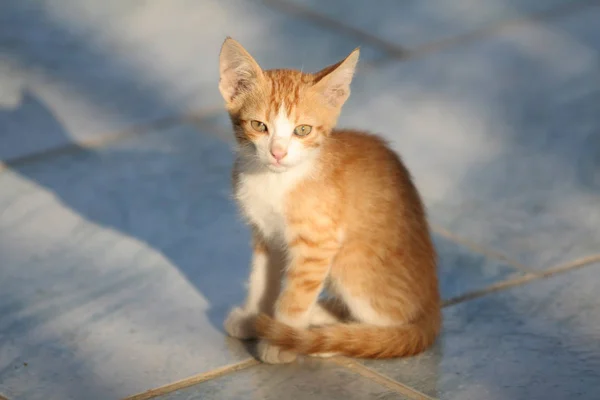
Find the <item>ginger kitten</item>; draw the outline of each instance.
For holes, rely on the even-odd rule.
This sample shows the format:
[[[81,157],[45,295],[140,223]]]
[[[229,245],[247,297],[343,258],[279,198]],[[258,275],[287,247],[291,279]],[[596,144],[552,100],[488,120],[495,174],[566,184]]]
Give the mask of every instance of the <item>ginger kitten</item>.
[[[242,339],[260,338],[257,349],[259,358],[268,363],[292,362],[298,354],[325,356],[336,354],[366,358],[385,358],[413,355],[426,349],[435,341],[441,326],[440,300],[436,271],[436,259],[422,202],[408,172],[397,155],[380,138],[364,132],[334,129],[342,107],[350,93],[350,85],[359,56],[358,48],[343,60],[314,74],[290,70],[263,70],[244,48],[232,38],[226,38],[220,53],[220,90],[231,118],[237,144],[237,156],[233,171],[234,195],[253,232],[253,252],[247,298],[244,305],[233,309],[224,324],[229,335]],[[317,301],[324,288],[331,298]]]

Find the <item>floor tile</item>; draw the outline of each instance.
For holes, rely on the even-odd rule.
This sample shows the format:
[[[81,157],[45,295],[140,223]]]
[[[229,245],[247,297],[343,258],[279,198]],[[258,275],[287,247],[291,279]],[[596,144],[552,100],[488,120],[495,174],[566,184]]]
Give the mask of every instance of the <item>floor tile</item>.
[[[190,111],[221,106],[222,100],[218,91],[218,55],[221,44],[228,35],[241,41],[265,68],[291,67],[315,70],[338,61],[361,43],[308,21],[299,19],[254,1],[228,0],[145,2],[114,0],[98,2],[91,0],[43,0],[36,2],[4,2],[0,7],[0,160],[5,161],[74,141],[96,139],[131,126]],[[363,45],[363,59],[379,58],[382,53]]]
[[[388,0],[378,1],[376,7],[369,0],[335,0],[324,2],[316,0],[284,0],[300,5],[396,44],[411,49],[426,44],[470,33],[508,19],[515,18],[547,10],[570,3],[576,3],[578,0],[551,0],[547,1],[533,0],[516,1],[512,0],[484,0],[480,1],[462,0],[449,2],[442,0],[418,0],[404,1]]]
[[[294,400],[313,399],[317,400],[344,399],[376,399],[387,400],[408,398],[356,374],[342,367],[326,362],[318,362],[311,359],[301,363],[279,366],[263,365],[231,374],[190,387],[158,398],[158,400],[238,400],[246,399],[275,400],[284,399]]]
[[[502,253],[531,268],[546,268],[600,251],[600,150],[600,29],[600,6],[595,6],[549,24],[516,28],[509,32],[479,42],[461,46],[425,58],[395,64],[357,76],[350,99],[343,112],[339,126],[371,130],[386,137],[403,157],[426,201],[432,222],[460,236]]]
[[[600,304],[597,294],[600,289],[600,263],[574,271],[496,293],[447,308],[444,313],[444,330],[442,338],[433,349],[419,356],[403,360],[365,362],[369,367],[431,396],[451,400],[494,400],[563,399],[592,400],[597,398],[600,388],[600,315],[598,311]]]
[[[29,165],[0,174],[0,282],[0,391],[15,399],[100,399],[119,398],[250,357],[239,341],[225,339],[220,326],[230,306],[241,301],[249,256],[249,234],[240,222],[230,196],[230,172],[232,157],[227,145],[188,127],[147,134],[97,151],[85,151],[56,158],[49,162]]]

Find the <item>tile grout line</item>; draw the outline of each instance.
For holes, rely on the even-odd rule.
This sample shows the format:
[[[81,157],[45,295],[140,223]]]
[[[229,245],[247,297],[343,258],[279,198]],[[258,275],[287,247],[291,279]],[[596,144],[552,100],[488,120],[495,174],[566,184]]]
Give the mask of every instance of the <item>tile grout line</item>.
[[[583,257],[570,262],[553,267],[541,272],[533,271],[528,272],[526,275],[512,279],[505,280],[488,286],[482,289],[474,291],[443,301],[442,307],[448,307],[460,303],[474,299],[506,289],[523,285],[535,281],[547,278],[588,266],[595,263],[600,262],[600,254]]]
[[[442,308],[448,307],[467,301],[474,299],[506,289],[522,285],[530,282],[538,278],[536,275],[530,274],[526,274],[526,275],[511,279],[506,280],[492,284],[484,288],[466,293],[462,295],[458,296],[442,301]]]
[[[181,123],[188,123],[191,121],[199,122],[218,114],[223,108],[221,107],[211,106],[197,112],[192,112],[171,116],[161,118],[147,123],[134,124],[121,130],[112,133],[100,134],[98,136],[68,143],[11,159],[7,161],[0,161],[0,174],[12,168],[47,160],[61,155],[79,152],[83,150],[100,148],[108,144],[127,138],[146,133],[152,130],[162,130],[167,129]]]
[[[413,388],[395,380],[368,367],[352,359],[343,357],[338,357],[327,360],[328,361],[350,370],[366,378],[414,400],[435,400],[435,399]]]
[[[333,18],[324,15],[307,7],[299,5],[289,1],[283,0],[262,0],[267,6],[271,6],[280,10],[320,24],[326,28],[335,30],[358,37],[369,44],[378,47],[386,52],[394,55],[398,58],[402,58],[408,54],[408,50],[404,48],[377,36]]]
[[[529,273],[531,269],[507,256],[500,252],[486,248],[470,240],[458,236],[442,227],[433,224],[431,227],[432,232],[437,234],[455,243],[466,247],[470,250],[490,258],[502,261],[519,271]]]
[[[456,45],[465,44],[503,32],[511,28],[532,24],[543,21],[547,21],[561,17],[598,3],[598,0],[579,0],[574,2],[561,5],[544,10],[510,18],[498,22],[487,27],[483,27],[463,34],[431,42],[417,47],[413,50],[409,50],[408,58],[419,57],[451,47]]]
[[[570,271],[570,270],[579,268],[593,263],[600,262],[600,254],[593,254],[595,255],[586,256],[578,258],[574,260],[551,268],[537,274],[546,277],[547,277],[552,275]]]
[[[406,60],[416,58],[460,44],[472,42],[496,34],[512,27],[524,25],[560,17],[588,6],[600,3],[598,0],[580,0],[539,11],[502,20],[469,32],[419,45],[412,49],[406,48],[363,30],[331,17],[322,14],[308,7],[296,4],[288,0],[263,0],[264,3],[299,16],[313,21],[329,29],[335,29],[343,33],[347,33],[360,38],[370,44],[378,47],[388,53],[388,57],[384,57],[380,60],[376,60],[371,63],[371,67],[377,67],[388,62]]]
[[[235,372],[243,370],[260,364],[260,362],[253,358],[251,358],[246,360],[215,369],[202,373],[168,384],[136,394],[124,398],[121,400],[147,400],[198,384],[210,380]]]

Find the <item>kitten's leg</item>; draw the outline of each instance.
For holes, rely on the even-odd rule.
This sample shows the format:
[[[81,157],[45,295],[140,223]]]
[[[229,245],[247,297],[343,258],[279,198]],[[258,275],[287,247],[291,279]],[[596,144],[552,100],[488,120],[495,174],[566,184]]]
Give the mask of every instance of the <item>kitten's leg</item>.
[[[254,327],[254,322],[256,315],[260,312],[264,312],[272,314],[275,301],[279,292],[281,275],[281,265],[278,255],[270,252],[265,242],[259,234],[255,233],[253,239],[254,244],[251,265],[251,270],[248,282],[248,290],[246,300],[243,306],[239,307],[234,307],[230,312],[224,324],[224,328],[230,336],[241,339],[251,339],[256,337],[256,333]]]
[[[318,298],[328,274],[333,254],[329,254],[325,255],[322,253],[317,256],[309,254],[300,254],[291,256],[292,260],[286,271],[285,278],[285,285],[276,303],[275,318],[288,325],[298,328],[307,328],[310,322],[310,314],[317,302]]]
[[[332,261],[338,249],[337,235],[321,228],[309,233],[304,225],[304,231],[291,239],[288,246],[289,255],[289,263],[285,275],[285,284],[277,301],[275,312],[275,318],[288,325],[298,328],[307,328],[310,323],[310,317],[328,275]],[[276,347],[262,341],[259,345],[259,357],[266,363],[278,363],[289,362],[293,360],[289,352],[282,352]]]

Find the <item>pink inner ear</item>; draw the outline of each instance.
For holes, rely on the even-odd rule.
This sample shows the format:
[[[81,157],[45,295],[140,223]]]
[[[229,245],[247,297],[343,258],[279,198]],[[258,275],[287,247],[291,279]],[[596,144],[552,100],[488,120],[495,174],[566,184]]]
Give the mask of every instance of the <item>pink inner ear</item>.
[[[345,94],[347,93],[345,89],[346,88],[340,87],[336,88],[334,88],[332,89],[333,95],[339,98],[342,98],[347,95]]]
[[[331,87],[327,87],[324,94],[328,102],[333,106],[338,106],[343,103],[347,96],[347,92],[346,88],[342,85],[336,85]]]
[[[242,77],[235,69],[231,68],[225,71],[224,71],[220,80],[220,87],[228,101],[231,102],[238,96],[243,92],[248,90],[250,86],[250,82]]]

